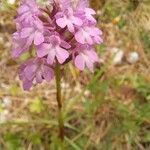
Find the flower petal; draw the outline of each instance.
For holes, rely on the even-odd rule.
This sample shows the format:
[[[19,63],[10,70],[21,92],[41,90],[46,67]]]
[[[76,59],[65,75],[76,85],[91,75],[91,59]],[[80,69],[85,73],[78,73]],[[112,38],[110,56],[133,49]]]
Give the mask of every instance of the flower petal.
[[[68,21],[67,26],[69,31],[72,33],[75,31],[74,28],[73,24],[71,23],[73,22]]]
[[[57,25],[62,28],[65,28],[66,24],[66,22],[64,18],[60,18],[56,20]]]
[[[71,45],[65,41],[62,40],[61,43],[61,47],[65,48],[66,49],[72,48],[71,47]]]
[[[31,89],[30,88],[32,87],[32,81],[26,80],[24,80],[23,83],[23,89],[27,91]]]
[[[33,28],[23,28],[21,31],[20,36],[21,34],[21,38],[25,38],[31,35],[33,31]]]
[[[62,48],[61,47],[57,47],[56,52],[56,56],[60,64],[64,63],[65,61],[69,56],[69,52]]]
[[[39,45],[44,42],[44,37],[42,33],[38,32],[36,33],[35,34],[34,39],[34,43],[35,45]]]
[[[54,75],[54,74],[53,70],[49,67],[45,65],[44,65],[42,69],[43,74],[42,72],[44,78],[47,82],[51,81]]]
[[[76,55],[75,61],[75,65],[78,69],[82,71],[83,69],[84,71],[85,66],[85,62],[82,56],[83,55],[78,55],[77,57]]]
[[[24,71],[25,75],[28,80],[32,80],[34,78],[35,74],[37,68],[36,65],[29,65],[31,66],[27,66]]]
[[[50,44],[42,43],[44,44],[42,44],[38,46],[37,47],[37,51],[36,49],[37,54],[38,58],[39,56],[40,58],[45,56],[49,53],[50,49]]]
[[[80,26],[84,23],[83,22],[80,18],[76,17],[72,17],[71,19],[74,24]]]
[[[85,43],[85,39],[81,31],[79,31],[75,34],[75,38],[79,43],[84,44]]]
[[[88,68],[91,72],[94,72],[93,61],[92,63],[89,59],[88,61],[87,59],[86,64]]]
[[[35,78],[37,83],[42,83],[43,79],[42,77],[42,73],[40,69],[37,73],[36,71],[36,78]]]
[[[48,54],[47,61],[47,63],[52,65],[54,61],[55,57],[56,54],[54,49],[51,49]]]

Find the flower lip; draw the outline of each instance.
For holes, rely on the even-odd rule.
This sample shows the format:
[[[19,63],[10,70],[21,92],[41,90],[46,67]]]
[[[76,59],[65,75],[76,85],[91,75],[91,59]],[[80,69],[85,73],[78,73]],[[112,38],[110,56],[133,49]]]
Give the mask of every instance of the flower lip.
[[[61,44],[61,41],[59,36],[53,35],[49,38],[49,40],[54,47]]]
[[[68,30],[72,33],[74,33],[75,30],[75,26],[82,26],[83,22],[80,18],[81,17],[76,16],[74,13],[72,8],[68,8],[62,12],[58,12],[55,16],[57,25],[62,28],[65,28],[67,25]]]

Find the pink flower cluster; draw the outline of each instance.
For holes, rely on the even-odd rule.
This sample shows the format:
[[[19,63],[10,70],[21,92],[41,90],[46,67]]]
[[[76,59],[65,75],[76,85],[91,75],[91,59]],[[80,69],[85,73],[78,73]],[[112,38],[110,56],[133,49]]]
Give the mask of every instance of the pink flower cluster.
[[[44,8],[38,5],[35,0],[22,0],[20,5],[17,11],[17,16],[15,20],[17,31],[13,35],[12,55],[14,59],[15,58],[30,50],[35,49],[35,56],[22,64],[19,68],[19,74],[20,78],[23,82],[23,89],[28,90],[32,87],[33,82],[40,83],[44,80],[49,82],[54,76],[53,69],[57,61],[62,65],[70,61],[72,61],[78,69],[82,71],[87,66],[92,73],[94,64],[94,63],[98,61],[98,57],[94,49],[94,45],[102,43],[102,37],[101,39],[102,32],[96,26],[96,21],[93,15],[95,15],[95,11],[88,7],[88,2],[85,0],[77,0],[73,3],[69,0],[50,0],[49,5]]]

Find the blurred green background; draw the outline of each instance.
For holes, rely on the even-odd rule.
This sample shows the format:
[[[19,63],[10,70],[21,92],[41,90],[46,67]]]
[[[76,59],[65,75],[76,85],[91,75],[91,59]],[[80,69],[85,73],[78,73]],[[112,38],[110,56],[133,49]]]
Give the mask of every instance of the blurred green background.
[[[86,71],[81,73],[70,64],[65,67],[65,73],[62,79],[63,95],[65,106],[64,112],[65,128],[65,150],[150,150],[150,0],[91,0],[91,6],[95,9],[97,13],[96,17],[98,21],[98,25],[103,31],[104,44],[95,46],[101,59],[101,65],[96,67],[94,75]],[[24,92],[21,87],[17,74],[17,68],[19,63],[31,56],[26,52],[20,59],[13,61],[10,55],[11,45],[11,35],[15,30],[15,26],[13,19],[16,14],[16,10],[19,0],[2,0],[0,3],[0,150],[62,150],[57,135],[58,131],[57,116],[57,105],[55,95],[56,94],[54,81],[49,85],[46,83],[36,86],[29,92]]]

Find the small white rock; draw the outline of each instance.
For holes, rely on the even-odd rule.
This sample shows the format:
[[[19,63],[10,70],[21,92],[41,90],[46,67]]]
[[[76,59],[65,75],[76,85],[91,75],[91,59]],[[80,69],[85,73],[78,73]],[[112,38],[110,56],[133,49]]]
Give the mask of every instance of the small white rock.
[[[136,63],[139,59],[139,54],[136,52],[132,52],[130,53],[129,53],[127,57],[127,61],[132,64]]]
[[[6,96],[3,100],[2,105],[4,107],[10,107],[12,103],[11,99],[7,97]]]
[[[109,48],[107,49],[111,54],[113,57],[112,63],[115,65],[121,64],[124,56],[124,51],[116,47],[112,47],[114,48]]]
[[[113,60],[113,64],[117,65],[115,64],[121,64],[122,62],[122,60],[124,56],[124,52],[122,51],[118,51],[120,52],[117,52]]]

